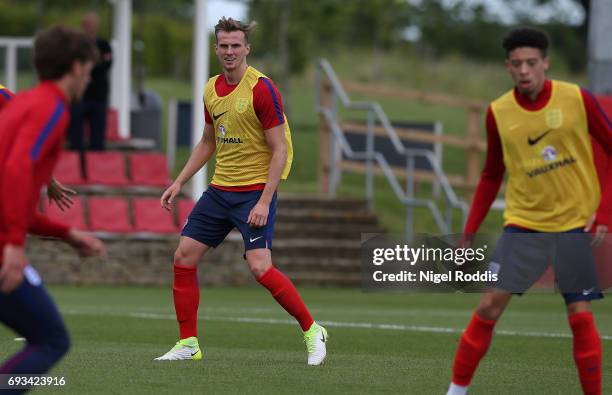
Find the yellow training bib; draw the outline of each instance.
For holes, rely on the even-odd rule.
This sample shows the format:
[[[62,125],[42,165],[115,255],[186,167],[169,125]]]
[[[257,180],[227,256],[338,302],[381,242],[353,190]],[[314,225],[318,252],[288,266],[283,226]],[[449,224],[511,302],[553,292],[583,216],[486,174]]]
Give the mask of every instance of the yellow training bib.
[[[579,86],[553,80],[551,98],[545,107],[537,111],[527,111],[517,103],[512,89],[491,104],[502,144],[504,162],[509,175],[506,195],[505,224],[513,224],[542,232],[560,232],[584,226],[595,211],[600,199],[600,190],[595,168],[585,109]]]
[[[241,80],[234,90],[228,96],[220,97],[215,93],[215,82],[220,75],[210,78],[205,87],[204,102],[213,121],[216,141],[216,165],[214,174],[211,182],[216,185],[223,186],[242,186],[267,182],[271,152],[265,139],[263,128],[253,108],[253,89],[260,78],[268,78],[263,74],[249,66]],[[286,179],[290,171],[293,155],[292,144],[290,130],[285,114],[283,114],[287,147],[287,160],[281,178]]]

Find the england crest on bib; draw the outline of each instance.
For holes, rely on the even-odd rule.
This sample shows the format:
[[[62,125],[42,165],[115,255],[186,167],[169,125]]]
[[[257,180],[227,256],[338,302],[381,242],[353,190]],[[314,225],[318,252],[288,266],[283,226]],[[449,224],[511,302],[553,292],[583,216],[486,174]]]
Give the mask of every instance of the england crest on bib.
[[[546,110],[545,116],[545,120],[546,124],[549,128],[554,129],[558,128],[562,125],[563,121],[563,113],[561,109],[559,108],[554,108],[547,111]]]
[[[246,112],[249,106],[249,99],[247,98],[238,98],[235,105],[235,110],[240,114]]]

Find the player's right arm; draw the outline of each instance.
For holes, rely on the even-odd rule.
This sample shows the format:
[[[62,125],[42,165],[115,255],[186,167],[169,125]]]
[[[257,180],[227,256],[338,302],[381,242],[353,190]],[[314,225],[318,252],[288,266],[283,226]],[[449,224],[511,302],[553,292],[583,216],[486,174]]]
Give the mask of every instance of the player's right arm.
[[[184,167],[173,183],[163,194],[161,198],[161,206],[167,210],[171,210],[171,205],[185,183],[190,180],[193,175],[208,162],[214,153],[216,148],[215,138],[213,124],[206,122],[205,125],[203,134],[201,139],[195,147]]]
[[[190,180],[192,176],[204,166],[210,159],[214,153],[216,148],[216,143],[214,137],[214,132],[213,125],[207,122],[205,125],[203,134],[201,139],[195,147],[183,169],[177,177],[174,183],[179,183],[181,186]]]
[[[464,230],[464,237],[469,237],[475,233],[484,220],[500,189],[505,171],[505,166],[503,160],[503,151],[499,134],[494,116],[490,106],[487,112],[486,120],[487,138],[487,149],[485,165],[482,172],[474,197]]]
[[[43,214],[36,212],[28,230],[29,233],[41,236],[54,237],[62,240],[75,249],[77,253],[82,256],[97,256],[106,257],[107,253],[104,243],[97,238],[87,233],[70,227],[64,224],[52,220]]]

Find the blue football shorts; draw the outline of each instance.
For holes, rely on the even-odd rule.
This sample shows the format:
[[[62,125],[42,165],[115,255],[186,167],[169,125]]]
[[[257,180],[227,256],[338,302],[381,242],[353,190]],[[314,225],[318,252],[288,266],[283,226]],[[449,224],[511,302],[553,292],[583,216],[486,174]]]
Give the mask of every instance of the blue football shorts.
[[[498,274],[498,281],[491,283],[491,287],[517,294],[521,294],[531,287],[543,274],[551,264],[553,268],[557,289],[561,292],[567,305],[578,301],[587,301],[604,298],[598,285],[595,261],[592,253],[591,236],[580,228],[560,233],[546,233],[538,232],[513,226],[506,226],[502,235],[499,239],[491,260],[488,270]]]
[[[262,248],[272,249],[272,240],[276,213],[277,197],[275,192],[269,208],[268,220],[265,226],[256,228],[246,224],[250,212],[261,196],[263,190],[239,192],[223,190],[210,186],[203,194],[191,212],[182,230],[181,235],[191,238],[215,249],[222,242],[233,228],[237,228],[242,235],[245,251]]]

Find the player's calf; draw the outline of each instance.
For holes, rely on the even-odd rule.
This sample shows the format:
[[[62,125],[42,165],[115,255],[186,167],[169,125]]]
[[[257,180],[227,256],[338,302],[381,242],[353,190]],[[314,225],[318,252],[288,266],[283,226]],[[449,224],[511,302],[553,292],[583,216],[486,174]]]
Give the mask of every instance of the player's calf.
[[[584,393],[590,395],[597,395],[601,394],[602,369],[602,349],[600,337],[595,325],[592,312],[587,311],[570,314],[568,318],[573,335],[573,354],[582,388]]]

